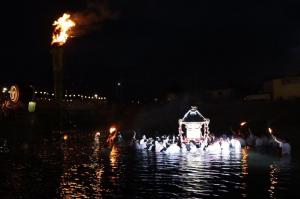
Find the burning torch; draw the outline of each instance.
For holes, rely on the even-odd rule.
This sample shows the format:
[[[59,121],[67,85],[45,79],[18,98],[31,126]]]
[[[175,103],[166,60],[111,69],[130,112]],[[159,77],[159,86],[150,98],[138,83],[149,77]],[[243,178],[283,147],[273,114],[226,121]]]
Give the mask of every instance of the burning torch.
[[[240,125],[242,127],[246,125],[248,123],[245,121],[243,122],[241,122]]]
[[[65,14],[53,23],[54,29],[52,37],[52,43],[51,41],[52,48],[51,53],[52,53],[54,84],[54,88],[55,98],[57,102],[61,102],[63,98],[63,46],[66,42],[67,40],[70,36],[72,28],[75,26],[75,22],[70,19],[70,15],[65,13]]]

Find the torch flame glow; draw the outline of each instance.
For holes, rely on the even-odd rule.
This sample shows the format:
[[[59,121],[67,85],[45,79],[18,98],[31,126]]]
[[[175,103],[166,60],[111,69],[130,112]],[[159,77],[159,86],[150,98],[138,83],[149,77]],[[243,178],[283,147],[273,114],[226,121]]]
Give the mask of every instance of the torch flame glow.
[[[64,13],[63,16],[58,19],[59,20],[54,21],[53,26],[55,27],[54,30],[52,37],[52,41],[51,45],[56,44],[60,46],[64,44],[67,40],[70,35],[70,30],[75,26],[75,22],[70,19],[70,14]]]
[[[65,141],[68,140],[68,135],[66,133],[63,137],[63,138]]]
[[[272,134],[272,129],[270,128],[268,128],[269,133]]]
[[[110,133],[112,133],[116,131],[116,127],[112,126],[109,130]]]
[[[244,126],[246,123],[247,125],[247,122],[243,122],[239,125]]]

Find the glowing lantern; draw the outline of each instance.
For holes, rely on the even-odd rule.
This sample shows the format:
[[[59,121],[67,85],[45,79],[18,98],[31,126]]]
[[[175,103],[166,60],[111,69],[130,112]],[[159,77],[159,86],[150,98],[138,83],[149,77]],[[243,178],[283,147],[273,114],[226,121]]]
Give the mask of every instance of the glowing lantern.
[[[10,98],[12,102],[17,103],[19,100],[20,94],[18,86],[14,85],[12,87],[11,85],[10,92]]]
[[[33,112],[35,111],[36,103],[37,102],[30,101],[28,104],[28,111],[32,113]]]

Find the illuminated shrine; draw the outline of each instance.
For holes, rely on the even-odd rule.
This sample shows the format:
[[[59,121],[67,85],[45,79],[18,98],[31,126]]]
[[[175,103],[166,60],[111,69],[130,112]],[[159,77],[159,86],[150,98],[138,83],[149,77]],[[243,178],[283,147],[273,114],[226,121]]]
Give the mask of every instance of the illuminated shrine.
[[[209,134],[209,125],[210,121],[209,119],[204,117],[198,110],[196,106],[192,106],[190,110],[186,113],[182,119],[179,119],[179,135],[183,137],[184,138],[191,140],[198,140],[202,138],[207,134]]]

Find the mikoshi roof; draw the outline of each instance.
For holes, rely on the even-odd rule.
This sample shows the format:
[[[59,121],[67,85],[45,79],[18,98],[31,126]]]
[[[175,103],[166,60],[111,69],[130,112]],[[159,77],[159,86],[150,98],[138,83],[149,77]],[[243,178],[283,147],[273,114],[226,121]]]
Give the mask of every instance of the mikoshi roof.
[[[182,122],[202,122],[208,120],[198,111],[196,106],[192,106],[190,110],[186,113],[182,119]]]

